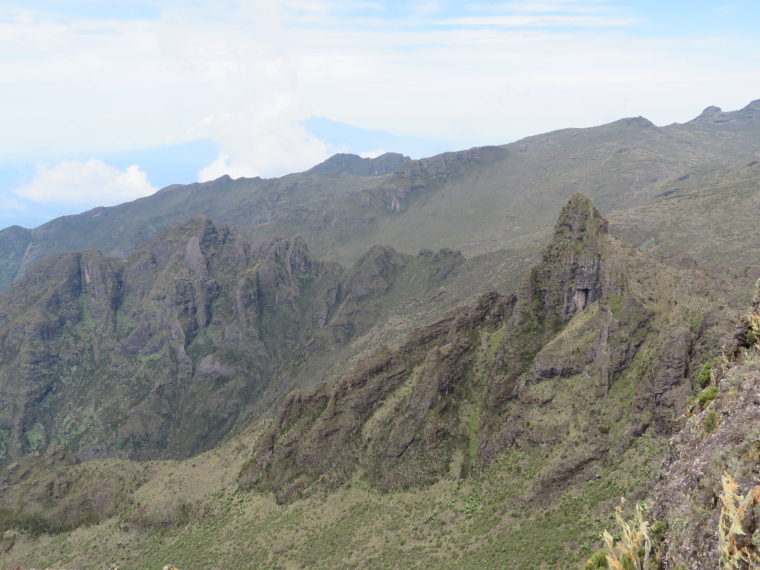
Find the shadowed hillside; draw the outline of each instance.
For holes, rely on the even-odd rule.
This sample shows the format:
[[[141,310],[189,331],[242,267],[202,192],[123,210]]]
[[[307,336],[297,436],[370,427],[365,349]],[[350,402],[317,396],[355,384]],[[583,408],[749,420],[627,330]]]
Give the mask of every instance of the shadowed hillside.
[[[218,444],[229,433],[271,414],[287,391],[328,379],[352,357],[381,343],[396,343],[415,325],[467,300],[488,285],[513,287],[518,275],[500,252],[468,260],[455,250],[425,251],[414,257],[375,245],[350,267],[314,260],[302,238],[264,238],[250,242],[228,226],[217,226],[203,215],[175,225],[125,259],[109,258],[94,250],[56,254],[40,262],[0,298],[0,466],[54,442],[84,458],[125,457],[144,460],[159,457],[185,457]]]

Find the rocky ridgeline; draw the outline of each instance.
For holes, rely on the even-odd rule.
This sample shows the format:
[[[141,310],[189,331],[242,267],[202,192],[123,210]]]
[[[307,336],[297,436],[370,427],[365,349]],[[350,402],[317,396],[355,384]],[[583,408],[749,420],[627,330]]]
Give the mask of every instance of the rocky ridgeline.
[[[168,186],[151,196],[120,205],[58,218],[33,229],[13,227],[0,230],[0,290],[5,290],[41,259],[55,252],[98,248],[109,256],[125,257],[174,223],[201,214],[234,227],[249,239],[271,235],[303,235],[315,255],[351,264],[374,244],[386,244],[410,253],[432,245],[460,249],[468,256],[493,252],[496,248],[517,249],[516,260],[534,255],[554,223],[559,205],[578,189],[590,195],[602,211],[615,213],[611,218],[613,234],[638,247],[661,255],[685,248],[703,265],[730,263],[735,269],[757,264],[752,254],[760,238],[750,211],[757,207],[755,190],[759,176],[760,124],[757,101],[741,110],[725,113],[713,107],[690,123],[657,127],[639,116],[588,129],[567,129],[530,137],[501,147],[483,147],[412,160],[392,152],[370,160],[341,153],[308,171],[271,179],[222,177],[212,182]]]
[[[732,568],[749,570],[760,567],[760,441],[760,315],[760,291],[756,291],[750,309],[739,318],[732,341],[725,346],[722,354],[713,361],[709,376],[705,374],[704,390],[679,422],[682,428],[671,439],[649,516],[651,526],[658,525],[662,529],[658,549],[659,566],[664,569],[711,570],[717,568]]]
[[[46,259],[27,273],[23,280],[0,298],[0,466],[7,465],[27,453],[44,450],[52,441],[84,458],[125,457],[142,460],[163,457],[185,457],[214,446],[230,433],[267,414],[300,377],[323,373],[317,365],[301,373],[321,356],[345,349],[379,319],[377,305],[405,270],[414,272],[417,284],[438,283],[465,261],[451,251],[415,257],[403,255],[388,247],[374,247],[349,268],[313,260],[302,238],[265,238],[249,241],[227,226],[217,226],[203,215],[175,225],[124,260],[109,258],[97,251],[61,253]],[[400,312],[410,299],[396,293]]]
[[[690,377],[721,340],[727,321],[694,287],[689,275],[656,263],[607,234],[607,223],[587,197],[576,193],[562,212],[552,240],[515,295],[484,294],[476,304],[453,310],[441,320],[416,330],[397,350],[379,349],[333,383],[292,393],[286,399],[275,424],[242,476],[243,483],[274,492],[285,502],[319,489],[329,490],[357,476],[384,489],[423,485],[455,472],[459,477],[478,472],[510,448],[534,453],[543,448],[561,450],[542,458],[533,489],[526,500],[544,502],[574,483],[592,478],[602,467],[621,457],[645,430],[662,437],[670,436],[692,390]],[[689,329],[686,314],[700,315]]]
[[[123,261],[92,252],[56,255],[32,270],[0,302],[2,394],[7,463],[0,490],[0,529],[17,528],[26,549],[39,533],[61,533],[93,523],[105,537],[115,524],[131,546],[148,536],[197,520],[221,520],[225,507],[257,496],[306,523],[313,507],[358,487],[362,502],[385,496],[404,501],[404,491],[446,484],[473,488],[460,516],[449,510],[446,519],[459,530],[487,523],[490,535],[522,546],[534,535],[510,536],[561,520],[563,536],[578,539],[574,509],[604,509],[623,492],[631,499],[643,499],[655,488],[648,461],[659,463],[668,440],[674,437],[667,465],[682,470],[684,486],[674,494],[661,479],[661,511],[652,511],[664,525],[662,560],[677,568],[679,552],[691,552],[695,561],[715,543],[710,528],[718,494],[701,493],[700,465],[677,466],[699,451],[707,421],[727,464],[736,466],[757,451],[750,445],[730,451],[736,432],[717,405],[734,397],[748,412],[737,416],[753,438],[752,383],[735,390],[726,382],[713,403],[689,399],[703,380],[704,367],[730,338],[731,322],[722,304],[735,303],[725,282],[714,283],[683,253],[659,263],[609,235],[606,221],[586,196],[576,193],[563,209],[548,245],[512,295],[489,291],[409,333],[400,343],[367,351],[325,382],[291,391],[289,382],[309,363],[331,353],[344,363],[342,349],[376,328],[380,305],[402,301],[398,286],[404,272],[414,269],[407,282],[431,280],[439,283],[467,263],[457,253],[424,251],[412,259],[388,247],[374,246],[350,269],[312,259],[301,239],[245,240],[233,230],[200,216],[170,229]],[[100,456],[141,458],[185,456],[218,445],[233,468],[221,467],[215,451],[177,463],[122,461],[82,461]],[[235,435],[253,418],[264,397],[276,402],[284,394],[276,417]],[[181,502],[170,489],[175,479],[203,486],[192,504]],[[581,558],[567,538],[551,546],[554,564]],[[730,355],[744,354],[755,332],[749,315]],[[742,494],[751,482],[750,467],[733,471]],[[682,522],[686,505],[703,504],[692,527]],[[515,551],[497,551],[488,560],[514,562]],[[480,503],[481,492],[488,511],[471,520]],[[697,493],[691,503],[679,500],[687,491]],[[137,496],[150,497],[156,505],[136,501]],[[87,490],[109,473],[96,492]]]

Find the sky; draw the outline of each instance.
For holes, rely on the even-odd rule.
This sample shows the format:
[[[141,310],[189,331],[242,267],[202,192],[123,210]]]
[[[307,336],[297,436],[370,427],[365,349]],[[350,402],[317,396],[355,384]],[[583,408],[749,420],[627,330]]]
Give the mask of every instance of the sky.
[[[16,224],[33,228],[55,217],[136,199],[170,184],[212,180],[222,175],[272,177],[307,169],[339,151],[373,157],[389,150],[418,158],[446,151],[514,141],[526,136],[569,127],[589,127],[640,114],[659,125],[688,121],[712,104],[733,111],[760,97],[760,3],[752,1],[586,0],[516,0],[510,1],[396,0],[3,0],[0,4],[0,228]]]

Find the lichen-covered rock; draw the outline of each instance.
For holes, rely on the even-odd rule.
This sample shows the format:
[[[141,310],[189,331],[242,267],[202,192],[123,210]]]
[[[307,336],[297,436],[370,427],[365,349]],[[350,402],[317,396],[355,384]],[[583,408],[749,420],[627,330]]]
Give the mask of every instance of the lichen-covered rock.
[[[661,569],[672,570],[681,567],[697,570],[720,568],[736,568],[747,570],[760,567],[760,513],[755,496],[760,496],[760,370],[757,347],[747,340],[753,326],[753,319],[760,311],[760,293],[756,292],[749,310],[739,317],[732,340],[712,365],[711,378],[716,382],[707,387],[696,408],[683,418],[682,427],[671,439],[666,457],[661,469],[662,476],[656,490],[650,515],[651,522],[661,521],[667,530],[660,548]],[[741,507],[734,516],[727,515],[731,510],[723,507],[729,504]],[[735,490],[727,487],[726,480],[736,484]],[[725,544],[721,544],[721,534],[725,535]]]

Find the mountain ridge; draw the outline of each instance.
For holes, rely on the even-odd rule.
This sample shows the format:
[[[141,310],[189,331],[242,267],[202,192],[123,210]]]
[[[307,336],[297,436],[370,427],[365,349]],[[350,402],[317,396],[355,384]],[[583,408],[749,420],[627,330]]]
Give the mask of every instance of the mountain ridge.
[[[760,127],[752,111],[754,102],[743,109],[726,114],[732,121],[715,125],[699,121],[658,127],[643,119],[625,119],[589,129],[568,129],[530,137],[499,147],[487,147],[405,162],[393,173],[366,178],[343,172],[307,172],[270,180],[221,178],[207,183],[168,187],[151,196],[131,203],[54,220],[28,232],[0,230],[0,287],[5,288],[45,255],[62,250],[102,249],[105,254],[122,258],[170,224],[200,212],[235,227],[250,239],[267,235],[303,235],[316,255],[349,264],[375,243],[387,243],[399,251],[414,252],[424,248],[453,248],[472,256],[500,249],[520,249],[523,258],[536,254],[552,226],[558,204],[579,189],[589,194],[627,240],[634,238],[625,212],[655,203],[662,198],[687,189],[705,199],[713,193],[714,171],[721,170],[725,191],[757,179],[757,173],[740,170],[760,156]],[[744,221],[737,203],[731,200],[722,206],[752,233],[752,225]],[[669,234],[658,228],[662,248],[669,247]],[[720,242],[720,233],[707,228],[700,230]],[[685,249],[681,240],[669,250]],[[656,228],[659,220],[656,216],[647,223]]]
[[[392,172],[405,163],[412,159],[399,153],[387,152],[376,157],[370,158],[352,154],[340,153],[336,154],[319,164],[306,171],[307,172],[345,172],[359,176],[381,176]]]
[[[0,298],[0,392],[5,403],[0,407],[0,465],[5,465],[26,453],[42,450],[53,441],[85,458],[112,456],[140,459],[184,457],[214,445],[253,420],[268,416],[288,390],[317,382],[376,342],[393,343],[419,319],[430,319],[472,295],[485,283],[509,284],[509,267],[498,254],[468,260],[453,250],[425,251],[414,257],[385,246],[374,246],[349,267],[313,258],[302,237],[245,239],[234,229],[199,215],[173,225],[125,259],[109,258],[96,250],[55,254],[39,262]]]
[[[398,345],[381,347],[345,365],[337,381],[291,391],[275,418],[239,430],[210,451],[181,461],[136,462],[115,458],[79,462],[55,444],[19,458],[5,470],[0,488],[0,530],[4,530],[0,563],[47,560],[53,565],[93,565],[108,551],[117,562],[149,565],[168,558],[186,566],[205,564],[335,567],[382,564],[426,567],[499,565],[513,568],[580,565],[598,541],[606,517],[621,495],[643,500],[654,486],[653,476],[693,392],[701,388],[701,371],[730,335],[730,310],[740,278],[716,286],[685,254],[672,258],[670,266],[653,260],[609,235],[607,222],[587,197],[575,193],[560,214],[549,243],[513,293],[487,292],[412,331]],[[185,276],[203,270],[224,290],[225,260],[260,251],[255,271],[271,293],[255,297],[268,306],[305,293],[305,283],[288,280],[286,268],[311,275],[322,270],[291,237],[251,243],[199,216],[146,246],[126,261],[107,259],[95,252],[54,256],[45,263],[68,263],[88,289],[93,311],[109,298],[97,267],[124,266],[125,283],[162,291],[167,283],[143,278],[179,263],[181,291],[198,291]],[[413,258],[386,247],[375,247],[340,282],[361,302],[352,314],[331,308],[323,321],[331,339],[344,334],[351,321],[340,316],[354,314],[355,324],[390,293],[403,272],[401,264],[430,263],[431,251]],[[123,330],[121,349],[153,356],[163,337],[138,328]],[[197,301],[195,314],[180,310],[177,318],[186,336],[220,311]],[[198,352],[191,342],[186,351],[202,369],[221,376],[230,364],[214,352]],[[439,252],[433,275],[467,263],[454,252]],[[45,281],[40,267],[23,278],[32,284],[17,287],[36,299]],[[86,483],[102,477],[115,481],[120,492],[87,494]],[[177,331],[167,307],[188,307],[187,300],[144,309],[166,314],[167,332]],[[79,297],[77,290],[58,280],[58,292],[47,298]],[[245,301],[240,278],[233,272],[238,289],[237,302]],[[214,401],[225,387],[205,391]],[[83,540],[102,549],[82,549]]]
[[[539,493],[547,500],[549,487],[576,477],[590,478],[606,461],[606,455],[623,456],[637,435],[651,429],[662,437],[667,436],[692,387],[684,382],[701,349],[689,330],[665,326],[674,300],[653,298],[652,280],[660,280],[658,296],[679,291],[681,304],[689,296],[668,273],[607,234],[607,224],[588,198],[576,193],[560,215],[552,241],[543,252],[541,261],[529,271],[516,295],[483,294],[474,306],[462,307],[410,335],[396,352],[382,347],[333,385],[324,384],[305,392],[290,393],[271,431],[263,438],[256,463],[247,474],[248,480],[285,501],[305,495],[310,487],[339,486],[359,471],[367,481],[383,488],[415,486],[460,468],[463,475],[481,470],[512,445],[522,449],[556,440],[550,432],[563,433],[567,426],[562,424],[537,431],[525,429],[525,416],[545,417],[553,399],[567,396],[557,386],[589,373],[583,387],[594,394],[587,403],[605,408],[617,407],[606,396],[622,389],[614,385],[640,361],[650,362],[639,371],[651,384],[652,394],[639,393],[638,412],[608,412],[613,416],[631,414],[614,441],[597,440],[591,450],[579,440],[568,444],[580,454],[544,465],[537,475]],[[448,410],[475,405],[480,428],[469,435]],[[453,455],[447,441],[477,451],[456,468],[450,466]],[[704,315],[695,333],[713,347],[719,339],[707,340],[709,329],[719,330],[713,316]],[[487,359],[472,353],[487,342],[477,340],[476,331],[490,339],[500,338]],[[400,400],[392,395],[397,389],[409,395]],[[592,356],[577,348],[594,346]],[[394,421],[372,419],[374,414]],[[480,381],[472,376],[480,368]]]
[[[10,288],[0,295],[0,468],[0,566],[100,567],[106,552],[114,564],[247,567],[448,567],[567,568],[581,566],[603,543],[599,537],[620,497],[648,505],[653,548],[644,554],[662,570],[692,562],[711,569],[719,556],[741,557],[741,550],[723,553],[721,499],[740,502],[754,497],[756,398],[760,295],[733,326],[760,271],[756,264],[760,131],[755,101],[738,112],[706,108],[702,120],[660,127],[635,117],[590,129],[566,129],[505,145],[453,152],[402,164],[391,173],[365,177],[339,170],[356,159],[336,159],[327,172],[300,173],[273,180],[223,178],[203,184],[169,187],[149,199],[56,221],[41,231],[12,228],[0,232],[0,276]],[[760,519],[752,515],[731,524],[725,541],[749,550]],[[130,254],[117,258],[82,246],[88,238]],[[737,499],[719,487],[723,467],[737,481]],[[43,256],[50,244],[74,250]]]

